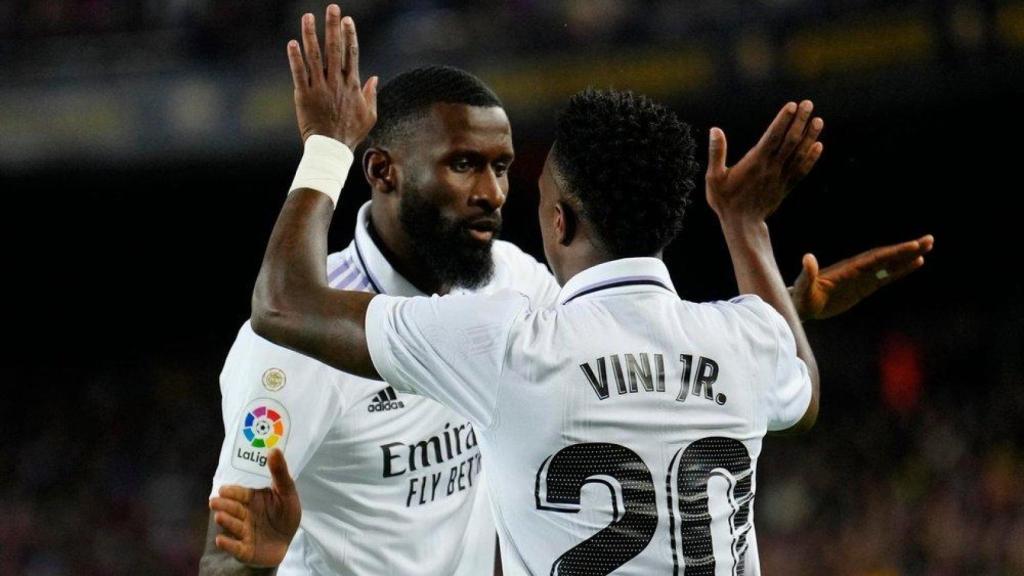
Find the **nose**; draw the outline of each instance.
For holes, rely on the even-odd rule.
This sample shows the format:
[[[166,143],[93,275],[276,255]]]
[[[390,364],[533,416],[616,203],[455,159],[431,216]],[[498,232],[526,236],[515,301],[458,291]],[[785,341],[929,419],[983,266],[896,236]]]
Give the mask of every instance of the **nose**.
[[[477,181],[470,199],[470,204],[482,208],[488,212],[493,212],[499,210],[503,205],[506,199],[507,194],[506,185],[503,178],[500,178],[496,173],[493,168],[487,168]]]

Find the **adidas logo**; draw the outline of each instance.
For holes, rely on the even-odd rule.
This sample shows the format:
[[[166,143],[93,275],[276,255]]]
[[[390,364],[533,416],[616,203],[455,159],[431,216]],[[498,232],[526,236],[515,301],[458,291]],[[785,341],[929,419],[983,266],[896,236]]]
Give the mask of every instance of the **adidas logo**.
[[[382,412],[404,408],[404,403],[397,399],[397,395],[392,386],[390,386],[380,391],[369,404],[367,408],[368,412]]]

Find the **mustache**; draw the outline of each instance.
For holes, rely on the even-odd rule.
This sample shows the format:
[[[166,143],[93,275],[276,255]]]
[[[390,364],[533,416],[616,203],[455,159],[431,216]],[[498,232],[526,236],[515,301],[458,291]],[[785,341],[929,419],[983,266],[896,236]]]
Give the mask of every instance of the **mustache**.
[[[465,219],[462,223],[463,227],[493,232],[497,235],[501,231],[503,222],[500,214],[496,213],[491,215]]]

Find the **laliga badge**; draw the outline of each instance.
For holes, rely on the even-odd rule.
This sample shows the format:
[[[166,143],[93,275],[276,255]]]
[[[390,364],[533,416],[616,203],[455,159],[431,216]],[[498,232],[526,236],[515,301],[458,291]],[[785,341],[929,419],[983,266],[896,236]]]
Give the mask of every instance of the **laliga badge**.
[[[235,469],[270,477],[267,467],[267,460],[270,449],[277,448],[284,450],[287,441],[291,423],[287,412],[281,403],[269,398],[262,398],[251,401],[242,412],[236,430],[236,434],[231,461]]]

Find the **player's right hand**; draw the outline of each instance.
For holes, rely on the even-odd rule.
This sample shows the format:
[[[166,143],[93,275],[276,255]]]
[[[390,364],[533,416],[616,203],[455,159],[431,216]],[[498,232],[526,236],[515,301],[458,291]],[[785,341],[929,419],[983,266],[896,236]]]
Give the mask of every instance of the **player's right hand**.
[[[741,160],[731,167],[726,166],[726,140],[724,131],[713,127],[710,134],[709,158],[706,176],[706,193],[708,203],[721,220],[737,218],[745,221],[762,222],[776,210],[786,196],[811,169],[821,155],[823,146],[817,139],[823,127],[823,121],[820,117],[812,118],[813,104],[807,99],[798,105],[792,102],[785,104],[760,140]]]
[[[215,543],[218,548],[229,553],[242,563],[252,566],[273,567],[280,564],[299,525],[301,517],[301,504],[293,480],[289,474],[283,454],[279,449],[273,449],[268,456],[268,464],[272,477],[271,488],[255,489],[234,485],[224,485],[219,490],[219,497],[211,498],[209,504],[211,510],[215,511],[215,521],[224,532],[216,536]]]
[[[301,22],[303,51],[296,40],[289,41],[287,50],[294,86],[294,97],[299,130],[304,142],[313,133],[341,141],[353,150],[369,133],[376,121],[376,91],[378,78],[374,75],[361,87],[358,60],[358,44],[354,21],[349,17],[342,19],[340,9],[336,4],[330,4],[326,10],[325,41],[326,63],[322,54],[317,36],[315,18],[310,12],[303,16]]]

